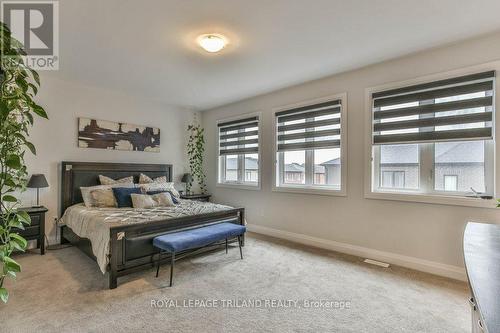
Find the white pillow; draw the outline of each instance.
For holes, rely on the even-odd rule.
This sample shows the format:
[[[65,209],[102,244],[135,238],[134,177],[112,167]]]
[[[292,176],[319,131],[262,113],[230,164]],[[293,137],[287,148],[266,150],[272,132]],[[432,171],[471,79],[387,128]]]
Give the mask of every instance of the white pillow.
[[[99,175],[100,184],[103,185],[108,185],[121,184],[128,183],[126,184],[133,183],[133,176],[126,177],[119,179],[115,180],[109,177],[101,175]]]
[[[146,175],[142,173],[141,172],[139,179],[139,184],[158,183],[166,183],[167,181],[166,176],[164,176],[158,177],[153,179]]]
[[[140,184],[139,186],[145,194],[150,191],[157,191],[162,190],[171,192],[173,196],[179,198],[180,196],[179,192],[175,189],[174,184],[173,182],[166,182],[162,183],[158,183]]]
[[[175,206],[169,193],[161,193],[153,195],[141,194],[131,194],[132,203],[134,208],[145,208],[164,207]]]
[[[94,207],[95,205],[91,192],[95,190],[104,189],[109,189],[115,187],[122,187],[131,188],[135,187],[135,184],[131,183],[127,184],[123,184],[119,183],[120,184],[108,185],[99,185],[87,187],[80,187],[81,195],[82,193],[82,198],[86,207]]]

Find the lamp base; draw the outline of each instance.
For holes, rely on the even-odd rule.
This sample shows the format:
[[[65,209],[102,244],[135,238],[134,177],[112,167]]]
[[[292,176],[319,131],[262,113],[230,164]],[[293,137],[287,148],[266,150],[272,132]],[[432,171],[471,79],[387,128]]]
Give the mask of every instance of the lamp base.
[[[42,205],[32,205],[31,208],[41,208],[44,206]]]

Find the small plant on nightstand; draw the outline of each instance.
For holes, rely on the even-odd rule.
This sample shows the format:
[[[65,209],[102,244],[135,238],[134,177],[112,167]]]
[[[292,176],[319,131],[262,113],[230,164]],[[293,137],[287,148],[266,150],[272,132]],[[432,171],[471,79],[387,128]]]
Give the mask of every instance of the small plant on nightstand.
[[[190,170],[192,176],[191,180],[187,183],[187,188],[191,189],[192,185],[192,180],[195,179],[199,186],[202,193],[205,194],[206,192],[205,175],[203,171],[203,158],[205,147],[204,133],[204,129],[199,125],[188,125],[189,138],[187,148],[188,158],[189,162]]]
[[[4,285],[6,277],[15,278],[17,273],[21,271],[21,267],[11,256],[14,250],[24,251],[27,246],[27,241],[16,233],[12,232],[14,228],[24,229],[24,225],[30,225],[30,216],[25,212],[17,211],[19,200],[15,194],[25,190],[27,183],[27,170],[24,160],[26,150],[36,153],[34,145],[28,141],[29,131],[33,124],[35,115],[48,119],[45,109],[35,103],[33,99],[37,93],[40,85],[39,76],[36,72],[25,65],[22,56],[25,55],[22,44],[18,41],[11,37],[11,33],[5,24],[0,21],[0,54],[1,58],[0,69],[0,84],[1,88],[0,103],[0,253],[0,298],[3,302],[7,302],[9,294]]]

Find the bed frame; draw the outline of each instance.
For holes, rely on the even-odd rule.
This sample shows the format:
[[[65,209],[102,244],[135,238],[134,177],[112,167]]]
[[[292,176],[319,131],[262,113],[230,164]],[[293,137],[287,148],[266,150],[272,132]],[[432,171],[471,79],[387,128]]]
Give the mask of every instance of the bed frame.
[[[109,288],[113,289],[117,287],[118,278],[137,271],[152,268],[157,261],[158,251],[153,248],[152,239],[158,235],[224,222],[229,222],[244,225],[244,208],[236,208],[224,211],[138,224],[110,227],[110,249],[108,270],[109,276]],[[129,176],[133,176],[137,184],[140,173],[153,177],[166,176],[168,181],[172,181],[172,165],[166,164],[100,163],[86,162],[62,162],[62,176],[60,214],[61,217],[65,210],[72,205],[83,202],[80,187],[99,185],[98,175],[103,175],[116,179]],[[71,243],[95,260],[89,239],[79,237],[67,226],[61,226],[61,243]],[[224,243],[205,248],[187,251],[177,254],[175,259],[224,247]],[[170,257],[165,255],[161,257],[161,262],[170,262]]]

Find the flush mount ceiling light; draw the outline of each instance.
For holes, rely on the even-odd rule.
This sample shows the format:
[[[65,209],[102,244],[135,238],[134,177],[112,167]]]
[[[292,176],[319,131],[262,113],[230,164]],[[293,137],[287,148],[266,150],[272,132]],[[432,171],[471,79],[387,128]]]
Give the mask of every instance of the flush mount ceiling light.
[[[222,35],[218,34],[203,34],[205,35],[200,35],[197,39],[197,43],[206,51],[210,53],[215,53],[220,51],[226,46],[228,42],[226,38]]]

